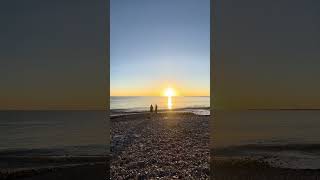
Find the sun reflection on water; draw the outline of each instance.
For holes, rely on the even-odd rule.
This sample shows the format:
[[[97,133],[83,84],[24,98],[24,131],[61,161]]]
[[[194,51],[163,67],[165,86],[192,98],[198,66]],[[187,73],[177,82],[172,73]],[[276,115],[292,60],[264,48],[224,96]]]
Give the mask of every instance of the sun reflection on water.
[[[172,109],[173,104],[172,103],[172,96],[168,96],[168,101],[167,106],[168,104],[168,109]]]

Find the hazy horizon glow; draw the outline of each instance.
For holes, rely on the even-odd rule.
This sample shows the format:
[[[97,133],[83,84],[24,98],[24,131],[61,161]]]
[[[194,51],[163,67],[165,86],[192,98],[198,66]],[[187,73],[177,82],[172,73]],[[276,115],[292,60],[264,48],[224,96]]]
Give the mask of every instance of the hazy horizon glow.
[[[162,96],[166,87],[171,87],[181,96],[210,96],[210,5],[210,0],[205,0],[200,2],[196,0],[178,0],[174,1],[168,0],[159,1],[139,0],[133,2],[129,0],[118,1],[116,0],[111,0],[110,61],[110,96]]]

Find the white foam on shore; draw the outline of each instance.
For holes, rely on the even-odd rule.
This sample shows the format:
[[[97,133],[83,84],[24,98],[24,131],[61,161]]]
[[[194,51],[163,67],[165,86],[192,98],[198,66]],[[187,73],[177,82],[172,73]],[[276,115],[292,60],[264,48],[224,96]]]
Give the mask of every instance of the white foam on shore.
[[[196,115],[199,115],[206,116],[210,115],[210,109],[185,109],[186,112],[190,112]]]

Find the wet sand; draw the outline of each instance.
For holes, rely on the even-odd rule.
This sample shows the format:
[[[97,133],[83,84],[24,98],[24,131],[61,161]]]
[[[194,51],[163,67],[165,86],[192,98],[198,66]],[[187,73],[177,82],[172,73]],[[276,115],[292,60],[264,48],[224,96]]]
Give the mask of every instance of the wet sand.
[[[113,117],[111,121],[111,135],[112,139],[111,148],[111,178],[118,179],[136,178],[145,179],[149,178],[170,179],[209,179],[210,172],[209,167],[210,154],[209,145],[210,141],[209,126],[209,122],[210,116],[201,116],[190,113],[166,112],[150,115],[150,113]]]

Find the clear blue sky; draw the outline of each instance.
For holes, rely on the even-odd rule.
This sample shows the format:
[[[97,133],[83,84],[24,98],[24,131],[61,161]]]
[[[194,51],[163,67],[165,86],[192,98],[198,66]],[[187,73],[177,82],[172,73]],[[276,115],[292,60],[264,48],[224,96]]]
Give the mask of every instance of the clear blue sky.
[[[181,95],[209,95],[210,87],[210,0],[111,0],[111,7],[110,54],[111,64],[110,68],[111,74],[111,95],[159,95],[163,87],[170,85],[177,89]]]

